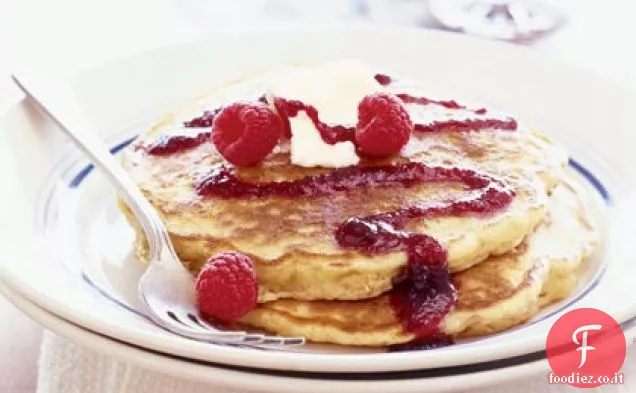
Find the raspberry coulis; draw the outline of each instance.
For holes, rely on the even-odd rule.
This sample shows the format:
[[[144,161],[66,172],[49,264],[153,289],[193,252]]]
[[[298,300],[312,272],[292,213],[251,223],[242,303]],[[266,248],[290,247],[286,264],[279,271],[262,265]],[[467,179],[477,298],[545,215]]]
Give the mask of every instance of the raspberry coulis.
[[[386,86],[392,83],[392,79],[390,76],[383,74],[378,74],[374,75],[374,78],[380,85],[385,86]]]
[[[450,279],[446,249],[430,235],[411,232],[404,229],[409,221],[446,215],[487,214],[503,209],[514,199],[514,191],[500,180],[468,169],[428,167],[420,163],[408,163],[388,166],[338,168],[327,174],[310,176],[292,181],[253,183],[240,179],[232,167],[223,165],[216,167],[196,183],[196,191],[198,195],[223,198],[259,198],[263,197],[306,198],[330,195],[362,187],[408,187],[431,182],[450,182],[464,184],[468,196],[455,200],[443,200],[404,207],[394,211],[371,216],[349,218],[334,232],[335,240],[340,247],[368,254],[380,254],[404,250],[408,257],[408,265],[404,274],[394,285],[390,295],[391,304],[405,329],[418,337],[403,349],[435,347],[450,342],[441,330],[441,322],[456,302],[457,292]],[[289,119],[304,111],[324,140],[328,144],[355,140],[355,125],[331,125],[321,122],[317,108],[297,100],[290,100],[277,97],[273,101],[283,121],[285,136],[291,137]],[[474,118],[463,120],[453,120],[414,125],[414,132],[452,132],[479,131],[489,129],[516,130],[517,122],[511,118]],[[146,153],[154,155],[166,155],[193,148],[210,140],[210,132],[206,131],[194,136],[178,135],[161,137],[147,148]],[[449,109],[467,109],[478,115],[486,115],[486,109],[470,109],[453,101],[441,101],[398,93],[399,98],[406,104],[439,105]],[[218,110],[212,110],[183,124],[190,128],[210,128]],[[388,85],[393,81],[389,76],[378,74],[374,77],[380,85]]]
[[[355,125],[329,125],[321,121],[319,118],[318,110],[313,106],[302,102],[298,100],[292,100],[276,97],[274,101],[277,110],[284,120],[285,126],[285,137],[291,137],[291,131],[289,123],[289,119],[297,116],[302,111],[307,115],[319,132],[324,142],[332,145],[336,143],[348,141],[354,142],[355,136]]]
[[[297,116],[302,110],[309,118],[322,137],[326,144],[333,144],[347,141],[354,142],[356,125],[331,125],[320,121],[318,110],[313,106],[297,100],[290,100],[276,97],[275,105],[285,124],[285,137],[291,137],[291,129],[289,123],[289,119]],[[518,125],[515,119],[508,117],[494,118],[472,118],[461,120],[446,120],[423,124],[419,123],[414,123],[414,131],[423,133],[430,132],[457,132],[480,131],[488,129],[511,130],[516,130]],[[470,109],[452,100],[447,101],[435,100],[424,97],[417,97],[406,94],[396,94],[406,104],[431,105],[438,105],[450,109],[458,110],[462,109],[471,111],[477,115],[484,115],[488,112],[485,108],[475,109]]]
[[[476,118],[460,120],[450,120],[434,122],[426,124],[416,123],[414,126],[414,131],[419,132],[465,132],[477,130],[491,129],[508,130],[516,130],[518,125],[515,119],[507,117],[501,118]],[[475,109],[471,109],[452,100],[435,100],[424,97],[417,97],[406,94],[396,94],[405,104],[429,105],[433,104],[442,106],[448,109],[461,110],[468,110],[478,115],[484,115],[488,112],[485,108]]]
[[[203,131],[194,135],[177,134],[175,135],[163,135],[159,137],[144,149],[148,155],[163,156],[172,154],[192,149],[210,140],[211,135],[211,131]],[[212,126],[214,119],[219,112],[220,108],[208,111],[206,111],[201,115],[183,123],[184,127],[189,128],[209,128]]]
[[[355,125],[328,124],[321,121],[318,110],[313,106],[298,100],[290,100],[276,96],[274,100],[275,106],[283,121],[283,133],[286,138],[291,138],[291,130],[289,119],[297,116],[301,111],[306,114],[319,132],[324,142],[331,145],[341,142],[355,142]],[[518,125],[515,119],[508,117],[501,118],[476,118],[460,120],[452,120],[438,121],[426,124],[414,123],[414,131],[423,133],[438,132],[462,132],[477,131],[489,129],[510,130],[516,130]],[[205,137],[209,132],[194,136],[175,135],[171,136],[162,136],[145,150],[152,155],[166,155],[193,148],[207,141]],[[431,105],[439,105],[449,109],[462,109],[469,110],[478,115],[483,115],[487,113],[486,108],[470,109],[452,100],[435,100],[424,97],[418,97],[407,94],[396,94],[406,104]],[[184,126],[188,128],[210,128],[220,109],[210,110],[206,111],[200,116],[185,122]],[[375,78],[381,84],[388,84],[392,81],[389,76],[378,74]],[[259,97],[258,102],[266,102],[265,97]]]
[[[211,133],[208,131],[207,131],[192,135],[179,134],[175,135],[163,135],[159,137],[152,143],[145,148],[147,154],[158,156],[164,156],[192,149],[210,140]]]
[[[153,142],[145,148],[147,154],[158,156],[164,156],[192,149],[206,142],[210,141],[211,131],[203,131],[195,135],[186,135],[182,134],[170,135],[163,135],[159,137]],[[211,128],[214,120],[222,108],[216,108],[216,109],[204,111],[201,115],[190,120],[183,122],[185,128]],[[268,103],[264,95],[255,100],[266,105]]]
[[[424,97],[418,97],[407,94],[401,93],[396,96],[401,99],[405,104],[411,104],[428,105],[433,104],[442,106],[448,109],[462,109],[471,110],[465,106],[460,104],[453,100],[437,100],[431,99]],[[488,111],[484,108],[480,108],[472,111],[477,114],[486,114]]]
[[[412,187],[419,184],[434,182],[450,182],[464,184],[468,196],[453,201],[443,200],[404,207],[394,211],[365,217],[352,217],[341,224],[335,232],[335,239],[340,247],[368,254],[380,254],[397,251],[406,251],[408,258],[408,266],[404,275],[394,286],[390,296],[392,306],[405,329],[417,336],[420,341],[428,342],[446,339],[440,330],[440,324],[456,301],[457,293],[449,277],[447,254],[443,246],[431,236],[404,230],[405,225],[412,220],[423,219],[446,215],[487,214],[504,208],[510,204],[515,193],[501,180],[466,169],[430,167],[420,163],[406,163],[389,166],[339,168],[327,174],[311,176],[291,181],[254,183],[244,181],[237,176],[234,170],[226,166],[218,166],[196,186],[199,195],[226,198],[254,198],[269,197],[306,198],[329,195],[363,187]]]
[[[494,118],[486,118],[482,119],[478,118],[473,119],[440,121],[427,124],[414,124],[414,131],[423,133],[440,132],[465,132],[488,129],[494,129],[512,131],[516,130],[518,125],[515,119],[509,118],[498,119]]]
[[[221,108],[217,108],[217,109],[206,111],[201,115],[197,117],[183,123],[185,127],[192,128],[196,128],[211,127],[213,123],[214,119],[219,112]]]

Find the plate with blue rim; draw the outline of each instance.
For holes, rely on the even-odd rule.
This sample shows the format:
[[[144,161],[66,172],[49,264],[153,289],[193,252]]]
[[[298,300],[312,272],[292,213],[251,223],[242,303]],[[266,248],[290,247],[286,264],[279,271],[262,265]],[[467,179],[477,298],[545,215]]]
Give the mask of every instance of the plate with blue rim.
[[[81,104],[115,156],[158,116],[213,87],[244,74],[289,63],[309,63],[341,58],[343,53],[420,80],[437,88],[458,90],[469,101],[505,109],[541,129],[567,148],[571,155],[568,171],[595,199],[596,212],[602,220],[603,242],[581,273],[576,292],[519,327],[487,337],[461,341],[451,346],[425,351],[390,352],[383,349],[363,349],[313,344],[289,349],[260,349],[202,343],[173,335],[153,325],[140,309],[135,288],[145,266],[132,256],[132,232],[116,206],[115,193],[106,181],[48,121],[25,100],[19,101],[4,114],[0,136],[1,171],[6,200],[0,207],[2,222],[2,283],[20,296],[53,315],[102,336],[154,352],[231,367],[327,374],[359,374],[359,378],[374,378],[374,373],[405,373],[437,370],[544,355],[546,334],[554,321],[567,310],[584,307],[601,308],[623,324],[636,317],[636,299],[629,295],[636,269],[632,261],[636,251],[636,181],[632,171],[636,98],[629,92],[587,73],[550,60],[529,49],[454,34],[407,29],[337,28],[237,34],[171,45],[119,59],[77,73],[71,80]]]
[[[173,382],[181,389],[209,389],[209,385],[269,393],[295,393],[301,391],[322,392],[345,391],[352,393],[365,393],[369,391],[369,383],[372,379],[374,390],[398,393],[419,393],[432,392],[437,393],[470,390],[493,385],[514,384],[518,380],[536,376],[539,383],[550,370],[546,357],[534,355],[455,367],[401,372],[375,373],[369,378],[359,373],[336,373],[299,372],[280,370],[264,370],[231,366],[189,359],[145,349],[107,337],[81,327],[52,314],[23,298],[12,290],[0,284],[0,292],[32,319],[53,331],[60,336],[73,341],[85,348],[101,353],[111,359],[160,373],[155,378],[163,378],[167,374],[181,379]],[[630,344],[636,336],[636,318],[621,324]],[[78,365],[80,372],[83,365]]]

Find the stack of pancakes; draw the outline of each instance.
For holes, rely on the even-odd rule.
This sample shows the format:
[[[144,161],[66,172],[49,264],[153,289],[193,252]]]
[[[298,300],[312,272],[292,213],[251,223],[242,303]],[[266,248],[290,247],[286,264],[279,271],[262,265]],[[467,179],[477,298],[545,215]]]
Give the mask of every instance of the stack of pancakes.
[[[183,129],[183,121],[228,102],[256,98],[267,91],[270,80],[286,75],[283,69],[234,83],[205,97],[187,110],[169,115],[143,135],[124,153],[123,164],[148,198],[161,214],[170,232],[177,254],[195,275],[211,255],[226,251],[236,251],[251,257],[257,273],[260,289],[258,306],[241,319],[245,324],[279,334],[304,336],[313,341],[366,346],[382,346],[410,342],[416,337],[404,329],[390,305],[389,294],[394,282],[404,274],[407,263],[406,252],[369,255],[339,248],[334,239],[335,229],[347,219],[391,211],[423,201],[458,199],[467,193],[457,184],[429,183],[407,188],[383,187],[358,189],[345,193],[301,199],[270,197],[255,199],[228,199],[198,196],[194,187],[197,180],[224,161],[211,143],[168,156],[149,156],[141,149],[161,135],[193,131]],[[597,234],[582,192],[564,173],[568,154],[543,135],[521,127],[516,131],[487,130],[479,132],[414,134],[400,156],[375,162],[380,165],[404,162],[421,162],[427,165],[469,168],[503,178],[514,188],[516,195],[510,207],[487,215],[446,216],[413,221],[405,229],[432,235],[447,249],[449,268],[458,293],[457,304],[443,320],[440,330],[453,338],[490,334],[515,326],[533,317],[541,307],[569,295],[576,285],[579,266],[590,254],[596,242]],[[282,144],[259,167],[237,169],[240,178],[253,182],[293,180],[320,173],[327,173],[332,169],[299,167],[290,162],[288,146]],[[137,233],[136,252],[140,259],[146,259],[147,245],[141,228],[128,208],[120,205]],[[422,94],[422,88],[402,83],[394,88],[396,93]]]

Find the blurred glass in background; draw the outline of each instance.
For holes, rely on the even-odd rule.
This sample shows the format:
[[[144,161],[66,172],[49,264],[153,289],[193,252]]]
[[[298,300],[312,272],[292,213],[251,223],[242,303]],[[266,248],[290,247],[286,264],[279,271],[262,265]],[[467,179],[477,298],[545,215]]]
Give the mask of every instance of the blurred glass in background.
[[[238,1],[174,0],[174,4],[184,21],[206,32],[231,31],[306,26],[350,25],[373,24],[380,25],[417,26],[431,28],[442,28],[492,38],[521,42],[529,41],[540,37],[554,30],[563,24],[565,17],[563,12],[555,0],[244,0]]]

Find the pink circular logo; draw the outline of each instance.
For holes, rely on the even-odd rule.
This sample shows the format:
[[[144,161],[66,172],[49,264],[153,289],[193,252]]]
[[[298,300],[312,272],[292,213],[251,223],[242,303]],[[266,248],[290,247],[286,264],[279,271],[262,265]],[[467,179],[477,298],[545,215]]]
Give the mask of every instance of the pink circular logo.
[[[626,342],[624,334],[619,324],[608,314],[597,309],[589,308],[581,308],[569,312],[560,317],[551,328],[546,342],[547,358],[553,373],[550,378],[558,383],[566,383],[574,387],[587,388],[597,387],[615,380],[626,357]]]

